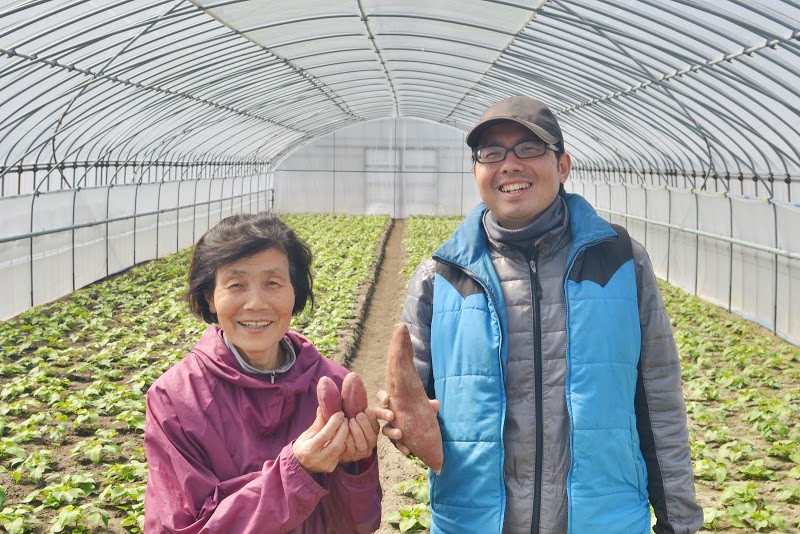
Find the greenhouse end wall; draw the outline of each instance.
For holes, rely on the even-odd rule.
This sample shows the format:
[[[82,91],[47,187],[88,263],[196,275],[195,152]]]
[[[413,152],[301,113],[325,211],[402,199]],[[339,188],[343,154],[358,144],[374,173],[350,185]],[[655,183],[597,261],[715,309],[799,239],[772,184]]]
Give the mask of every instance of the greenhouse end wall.
[[[288,213],[388,214],[391,218],[405,218],[411,215],[430,215],[453,216],[466,214],[480,199],[474,184],[469,150],[464,141],[464,132],[441,124],[415,119],[387,119],[353,125],[322,137],[303,147],[276,165],[274,203],[277,212]]]

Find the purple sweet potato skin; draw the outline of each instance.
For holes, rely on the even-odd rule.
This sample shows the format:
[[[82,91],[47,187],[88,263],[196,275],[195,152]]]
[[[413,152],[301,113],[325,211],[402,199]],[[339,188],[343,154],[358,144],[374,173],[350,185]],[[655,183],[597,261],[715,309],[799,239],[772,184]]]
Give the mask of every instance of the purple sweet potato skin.
[[[360,376],[353,372],[349,372],[345,377],[342,386],[342,404],[346,418],[353,418],[359,413],[365,411],[368,406],[368,396],[366,388]]]
[[[328,421],[332,415],[342,410],[342,401],[339,389],[334,381],[326,376],[322,376],[317,385],[317,395],[318,403],[322,411],[324,420]]]
[[[431,406],[413,362],[413,348],[408,330],[404,324],[399,324],[396,329],[391,340],[387,356],[386,389],[389,399],[389,409],[394,412],[393,426],[400,429],[402,433],[402,443],[417,457],[437,473],[441,470],[443,462],[443,453],[441,431],[436,413]]]

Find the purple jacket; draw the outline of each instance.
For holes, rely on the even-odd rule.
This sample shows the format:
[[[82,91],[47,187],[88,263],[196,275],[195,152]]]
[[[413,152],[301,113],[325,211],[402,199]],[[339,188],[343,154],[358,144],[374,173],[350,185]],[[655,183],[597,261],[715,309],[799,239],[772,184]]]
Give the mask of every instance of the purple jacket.
[[[380,526],[381,494],[376,456],[359,462],[357,475],[348,474],[340,466],[331,474],[309,474],[292,454],[291,442],[313,423],[317,408],[316,385],[321,376],[330,376],[340,387],[347,370],[322,356],[309,341],[291,330],[286,336],[295,349],[297,360],[289,371],[274,378],[252,376],[243,372],[234,355],[225,344],[219,326],[210,326],[192,352],[155,381],[147,393],[145,448],[149,467],[145,503],[145,533],[258,533],[339,534],[372,533]]]

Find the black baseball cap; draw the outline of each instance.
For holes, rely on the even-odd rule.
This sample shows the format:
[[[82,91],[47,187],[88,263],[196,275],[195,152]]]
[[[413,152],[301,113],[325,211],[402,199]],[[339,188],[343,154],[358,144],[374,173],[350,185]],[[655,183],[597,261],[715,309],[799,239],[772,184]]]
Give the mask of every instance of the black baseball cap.
[[[466,138],[467,145],[474,150],[477,145],[480,135],[488,128],[498,123],[510,121],[515,122],[527,128],[546,143],[556,145],[563,151],[564,145],[562,132],[555,116],[546,104],[536,99],[521,95],[517,95],[505,99],[491,106],[485,110],[478,123],[471,129]]]

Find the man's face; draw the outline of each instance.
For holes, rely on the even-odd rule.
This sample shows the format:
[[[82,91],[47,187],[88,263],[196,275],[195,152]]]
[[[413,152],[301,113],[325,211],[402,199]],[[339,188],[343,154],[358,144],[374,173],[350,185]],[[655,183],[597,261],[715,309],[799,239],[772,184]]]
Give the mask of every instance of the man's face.
[[[556,198],[560,185],[567,180],[571,166],[570,154],[563,154],[560,159],[549,148],[541,157],[519,159],[513,150],[508,152],[504,160],[496,163],[476,163],[473,170],[481,198],[495,216],[501,226],[511,229],[519,229],[529,224],[541,214]],[[538,139],[530,130],[514,122],[503,122],[490,127],[481,134],[477,147],[498,146],[510,148],[521,142]]]

